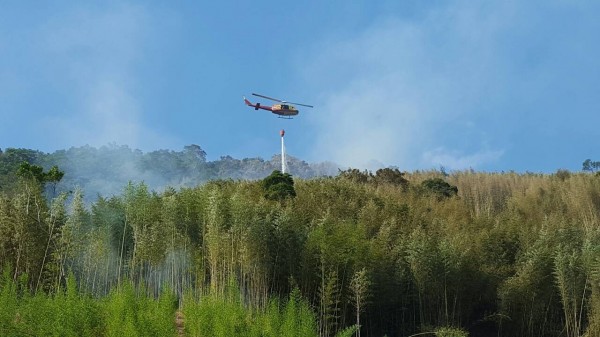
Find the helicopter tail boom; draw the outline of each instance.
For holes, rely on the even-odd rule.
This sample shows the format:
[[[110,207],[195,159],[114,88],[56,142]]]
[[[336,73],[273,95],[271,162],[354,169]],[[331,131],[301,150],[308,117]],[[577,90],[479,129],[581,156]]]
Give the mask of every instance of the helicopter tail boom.
[[[247,97],[243,97],[245,104],[249,106],[254,107],[255,110],[261,109],[265,110],[272,111],[272,108],[269,106],[261,106],[261,104],[259,103],[254,104],[250,102],[250,101],[245,98]]]

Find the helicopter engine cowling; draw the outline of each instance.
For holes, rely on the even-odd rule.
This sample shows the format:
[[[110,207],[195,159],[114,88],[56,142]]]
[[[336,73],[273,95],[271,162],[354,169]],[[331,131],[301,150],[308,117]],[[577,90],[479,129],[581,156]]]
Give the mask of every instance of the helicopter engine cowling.
[[[255,107],[255,110],[258,110],[260,106],[260,103],[257,103]]]

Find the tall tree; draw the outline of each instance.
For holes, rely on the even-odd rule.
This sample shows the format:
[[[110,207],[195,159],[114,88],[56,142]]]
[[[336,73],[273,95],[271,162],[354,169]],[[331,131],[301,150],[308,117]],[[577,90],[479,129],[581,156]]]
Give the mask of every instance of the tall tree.
[[[369,294],[370,282],[367,272],[366,268],[362,268],[361,270],[355,272],[350,283],[350,287],[352,299],[355,308],[356,316],[356,325],[358,328],[357,333],[357,337],[361,337],[361,327],[360,314],[365,311],[365,306],[367,302],[367,298]]]
[[[275,200],[282,201],[288,198],[292,198],[296,196],[293,179],[291,175],[287,173],[282,173],[276,169],[267,177],[261,182],[264,190],[264,197],[270,200]]]

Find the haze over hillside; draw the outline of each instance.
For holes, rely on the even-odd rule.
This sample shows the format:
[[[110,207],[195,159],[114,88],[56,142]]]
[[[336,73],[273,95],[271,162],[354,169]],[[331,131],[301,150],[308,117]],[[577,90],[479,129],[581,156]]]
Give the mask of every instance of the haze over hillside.
[[[258,158],[248,158],[238,159],[227,155],[213,161],[207,161],[205,152],[199,145],[189,145],[178,151],[164,149],[146,152],[123,145],[111,144],[97,148],[89,145],[46,153],[31,149],[19,149],[9,148],[0,153],[0,187],[9,185],[19,164],[25,161],[47,168],[55,165],[65,172],[65,176],[57,186],[56,192],[67,191],[80,187],[88,200],[94,200],[97,195],[108,196],[121,193],[129,181],[146,183],[151,189],[161,190],[167,187],[190,187],[215,179],[236,179],[254,180],[264,178],[274,170],[281,168],[281,156],[277,154],[269,160]],[[332,162],[310,163],[291,156],[286,156],[288,169],[294,176],[302,178],[336,175],[339,167]]]

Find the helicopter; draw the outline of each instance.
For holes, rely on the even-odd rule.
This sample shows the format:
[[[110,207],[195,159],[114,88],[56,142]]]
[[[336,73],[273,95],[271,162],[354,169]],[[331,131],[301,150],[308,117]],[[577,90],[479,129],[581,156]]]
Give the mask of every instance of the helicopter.
[[[270,97],[254,93],[251,94],[258,97],[265,98],[282,104],[275,104],[271,106],[263,106],[259,103],[254,104],[249,101],[246,97],[243,97],[245,104],[252,107],[256,110],[261,109],[265,110],[270,111],[274,114],[279,115],[279,118],[292,119],[291,116],[296,116],[299,112],[292,104],[313,108],[313,106],[305,104],[289,102],[275,98]]]

